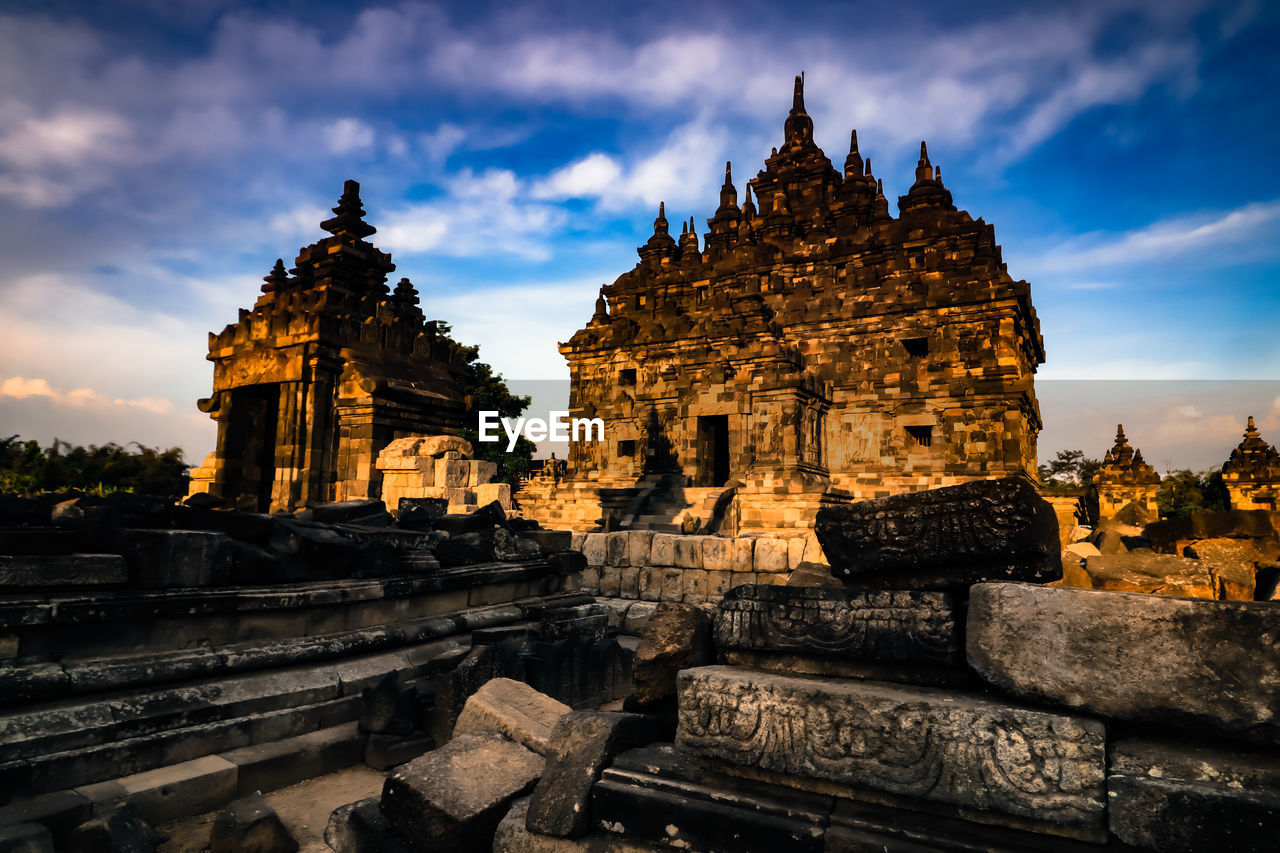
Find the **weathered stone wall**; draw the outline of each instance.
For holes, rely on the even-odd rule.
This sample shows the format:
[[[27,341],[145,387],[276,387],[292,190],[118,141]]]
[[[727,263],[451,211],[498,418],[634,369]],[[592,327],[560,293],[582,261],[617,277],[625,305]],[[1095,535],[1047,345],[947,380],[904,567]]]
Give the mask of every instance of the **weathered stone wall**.
[[[471,458],[473,450],[469,442],[455,436],[409,436],[391,441],[378,456],[377,467],[382,476],[381,497],[385,504],[392,509],[399,507],[401,499],[435,498],[447,501],[447,512],[451,514],[469,513],[496,500],[505,512],[511,509],[511,484],[491,482],[497,471],[497,463]]]
[[[607,533],[574,533],[571,547],[586,557],[587,569],[566,579],[566,589],[592,590],[605,597],[649,601],[716,602],[730,589],[743,584],[782,585],[802,562],[825,563],[819,544],[813,535],[790,537],[726,537],[656,533],[649,531],[626,531]]]

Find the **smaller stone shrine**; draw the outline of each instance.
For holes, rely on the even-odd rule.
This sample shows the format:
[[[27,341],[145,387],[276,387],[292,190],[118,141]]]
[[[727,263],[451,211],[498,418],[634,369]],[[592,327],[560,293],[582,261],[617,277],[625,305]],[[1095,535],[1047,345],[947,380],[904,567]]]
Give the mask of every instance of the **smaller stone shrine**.
[[[1280,454],[1275,447],[1263,440],[1255,426],[1254,419],[1250,416],[1241,442],[1233,451],[1222,467],[1223,479],[1229,494],[1231,508],[1235,510],[1264,510],[1275,511],[1280,490]]]
[[[1107,451],[1102,464],[1092,481],[1098,493],[1099,520],[1111,518],[1130,503],[1134,503],[1150,514],[1153,520],[1159,515],[1156,500],[1161,480],[1155,469],[1143,459],[1140,449],[1135,450],[1128,443],[1121,424],[1117,428],[1115,444]]]
[[[252,310],[241,310],[238,321],[210,337],[208,359],[214,363],[213,393],[198,405],[219,424],[216,450],[191,472],[191,493],[207,493],[240,510],[273,512],[334,500],[373,498],[380,496],[381,473],[375,464],[379,452],[393,440],[410,435],[451,433],[459,427],[465,406],[455,378],[462,363],[456,345],[423,315],[415,287],[404,277],[392,292],[385,280],[396,264],[367,240],[377,229],[365,222],[358,182],[348,179],[334,217],[320,224],[331,235],[301,250],[291,271],[277,259]]]

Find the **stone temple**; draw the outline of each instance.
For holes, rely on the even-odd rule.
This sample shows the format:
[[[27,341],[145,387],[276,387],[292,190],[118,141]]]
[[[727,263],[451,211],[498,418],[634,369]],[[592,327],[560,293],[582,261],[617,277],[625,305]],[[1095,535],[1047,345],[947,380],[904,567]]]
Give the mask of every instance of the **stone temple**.
[[[588,530],[598,523],[659,529],[683,506],[705,517],[727,487],[737,487],[728,523],[746,531],[809,528],[819,506],[1020,473],[1034,478],[1040,417],[1032,380],[1045,352],[1028,284],[1009,276],[991,225],[957,209],[923,143],[911,189],[899,199],[896,219],[854,135],[841,172],[816,144],[798,76],[783,142],[747,186],[741,204],[728,164],[718,206],[701,243],[692,218],[674,238],[662,205],[636,267],[601,289],[591,321],[559,347],[571,366],[571,416],[603,419],[607,442],[574,444],[564,480],[533,485],[522,497],[527,513],[545,523]]]
[[[415,287],[405,278],[391,291],[385,280],[396,264],[367,240],[377,230],[365,221],[357,181],[347,181],[333,217],[320,225],[330,236],[301,249],[291,272],[278,259],[252,311],[241,310],[238,321],[209,338],[209,360],[214,363],[214,392],[199,407],[218,422],[217,450],[192,472],[192,493],[207,492],[231,506],[252,511],[286,510],[327,501],[380,496],[379,452],[394,439],[415,435],[456,432],[465,406],[455,378],[460,367],[456,345],[423,315]]]

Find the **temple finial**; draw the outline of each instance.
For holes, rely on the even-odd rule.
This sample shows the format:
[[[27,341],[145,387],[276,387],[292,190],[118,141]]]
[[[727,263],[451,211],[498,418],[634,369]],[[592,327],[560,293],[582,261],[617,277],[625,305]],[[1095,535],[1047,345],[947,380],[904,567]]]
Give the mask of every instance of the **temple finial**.
[[[865,169],[864,174],[867,178],[872,176],[872,162],[870,157],[865,158]]]
[[[742,207],[742,211],[746,218],[753,217],[756,213],[756,208],[752,200],[752,191],[749,181],[745,186],[745,200]]]
[[[668,234],[668,223],[665,214],[665,202],[660,200],[660,205],[658,215],[654,222],[654,233],[664,235]]]
[[[850,149],[845,161],[845,177],[850,178],[859,176],[862,168],[862,159],[858,149],[857,134],[856,129],[851,131]]]
[[[1247,419],[1247,431],[1256,431],[1256,429],[1253,416],[1249,416]]]
[[[812,144],[813,128],[813,122],[806,112],[803,95],[803,73],[796,76],[793,94],[793,105],[784,125],[785,140],[784,151],[798,146],[805,147]]]
[[[733,184],[731,169],[731,161],[726,161],[725,170],[724,186],[732,186]]]
[[[265,283],[261,290],[264,293],[271,293],[283,290],[288,280],[288,275],[282,259],[278,258],[275,263],[270,273],[263,279]]]
[[[915,173],[917,183],[924,181],[930,181],[933,177],[933,169],[929,160],[925,141],[922,140],[921,144],[920,157]]]
[[[321,223],[321,228],[335,236],[350,235],[358,239],[362,239],[377,232],[374,227],[363,221],[365,214],[359,192],[360,186],[357,181],[349,179],[344,183],[344,189],[337,206],[331,209],[336,216]]]

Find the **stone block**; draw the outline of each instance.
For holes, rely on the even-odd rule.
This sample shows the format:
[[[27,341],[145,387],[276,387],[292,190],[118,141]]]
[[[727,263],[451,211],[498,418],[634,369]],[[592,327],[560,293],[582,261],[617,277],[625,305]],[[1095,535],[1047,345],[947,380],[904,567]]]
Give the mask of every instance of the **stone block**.
[[[659,600],[666,602],[680,602],[683,598],[683,577],[685,569],[669,569],[661,570],[661,583],[659,595]]]
[[[608,565],[600,569],[600,583],[599,590],[601,596],[610,597],[617,597],[620,595],[621,583],[621,573],[622,569],[616,565]]]
[[[732,587],[732,572],[713,572],[707,572],[707,578],[706,595],[708,600],[716,600],[726,594]]]
[[[526,827],[533,832],[559,837],[576,837],[586,834],[592,827],[590,804],[591,789],[605,767],[620,752],[651,740],[654,734],[652,721],[643,715],[588,711],[575,711],[561,718],[553,732],[545,770],[532,794],[527,812]]]
[[[661,600],[662,580],[663,568],[651,567],[641,567],[639,574],[638,584],[640,600],[655,602]]]
[[[760,573],[777,573],[789,571],[789,549],[788,540],[776,538],[760,538],[756,540],[754,548],[753,571]]]
[[[834,574],[847,582],[876,583],[899,588],[961,587],[987,580],[1053,581],[1061,576],[1058,526],[1054,510],[1025,478],[1005,477],[818,509],[814,530]]]
[[[961,629],[952,595],[942,591],[821,589],[783,586],[739,586],[726,593],[714,615],[714,636],[718,649],[783,652],[881,662],[949,666],[961,662]]]
[[[684,570],[680,573],[681,577],[681,584],[682,600],[689,602],[700,602],[706,599],[709,573],[704,570]]]
[[[470,466],[466,460],[459,460],[441,459],[436,462],[435,479],[435,486],[447,489],[466,489],[470,484]]]
[[[1199,560],[1145,551],[1136,551],[1116,554],[1102,554],[1086,558],[1081,572],[1086,581],[1078,584],[1084,588],[1211,599],[1216,598],[1214,580],[1208,566]]]
[[[628,608],[622,628],[622,633],[633,636],[642,636],[651,617],[658,607],[657,603],[651,602],[637,601]]]
[[[52,834],[45,826],[35,823],[0,824],[0,853],[56,853]]]
[[[782,577],[785,575],[777,574],[766,574],[758,575],[754,572],[734,572],[730,574],[730,589],[745,585],[754,585],[758,583],[760,577],[768,578],[773,577]]]
[[[611,534],[593,533],[585,535],[582,545],[581,551],[586,558],[589,566],[601,566],[606,565],[606,545],[608,538]]]
[[[498,467],[495,462],[484,460],[468,460],[468,480],[467,485],[472,488],[491,483],[498,472]],[[480,500],[481,505],[490,501]]]
[[[703,544],[703,569],[711,571],[732,571],[733,560],[736,550],[735,544],[736,540],[724,537],[708,537]]]
[[[575,551],[582,552],[583,544],[587,535],[585,532],[575,532],[577,531],[571,533],[571,539],[570,548]]]
[[[698,569],[703,568],[703,542],[712,537],[702,536],[691,536],[683,535],[674,538],[674,566],[686,569]]]
[[[1122,841],[1139,848],[1167,853],[1197,853],[1201,851],[1230,851],[1234,853],[1274,853],[1280,834],[1280,795],[1197,784],[1176,780],[1111,775],[1108,780],[1108,821],[1111,832]]]
[[[704,611],[691,604],[664,602],[658,606],[649,619],[637,649],[632,672],[632,699],[641,704],[648,704],[676,693],[676,673],[687,668],[707,665],[714,657],[710,620]]]
[[[730,571],[755,571],[754,562],[754,553],[756,541],[755,537],[737,537],[732,539],[732,553]]]
[[[1225,538],[1213,538],[1194,542],[1184,548],[1185,556],[1196,558],[1208,567],[1214,581],[1216,597],[1223,600],[1250,601],[1254,600],[1257,564],[1266,561],[1266,556],[1260,552],[1251,541]]]
[[[504,510],[510,510],[512,490],[510,483],[500,482],[487,482],[473,485],[471,489],[475,497],[474,503],[480,506],[484,506],[496,501]]]
[[[0,587],[93,586],[126,583],[129,579],[124,557],[113,554],[69,554],[65,555],[0,555]]]
[[[157,836],[134,803],[126,803],[109,809],[96,818],[86,821],[72,831],[67,848],[72,853],[151,853],[157,849]]]
[[[1089,711],[1111,717],[1182,725],[1199,733],[1212,730],[1280,745],[1280,652],[1276,642],[1242,642],[1242,638],[1280,637],[1280,608],[1265,602],[1221,602],[1017,584],[981,584],[972,588],[968,612],[966,650],[969,665],[987,682],[1020,698]]]
[[[218,756],[236,767],[234,796],[243,796],[258,790],[271,791],[326,774],[358,763],[363,759],[364,737],[354,722],[336,725],[288,738],[260,743],[227,751]]]
[[[619,596],[624,599],[633,600],[639,598],[639,581],[642,568],[633,566],[621,568],[619,575]]]
[[[560,838],[533,832],[526,828],[527,813],[530,797],[516,800],[497,828],[492,849],[493,853],[670,853],[670,848],[664,845],[653,845],[635,839],[598,832],[576,839]]]
[[[1103,788],[1106,764],[1106,730],[1101,722],[1089,718],[1053,713],[955,692],[866,681],[839,681],[778,675],[713,665],[680,673],[677,747],[691,754],[754,768],[1071,826],[1100,827],[1106,818]]]
[[[63,790],[14,801],[0,808],[0,827],[23,824],[38,824],[48,828],[56,845],[65,848],[70,831],[92,816],[93,806],[88,799],[73,791]]]
[[[649,565],[659,567],[676,565],[675,551],[677,538],[682,538],[674,534],[657,533],[652,537]]]
[[[383,771],[411,760],[434,748],[434,742],[428,735],[420,733],[402,736],[381,734],[369,735],[364,752],[364,763],[377,770]]]
[[[548,748],[550,736],[556,722],[572,709],[567,706],[543,694],[526,684],[506,678],[494,678],[485,684],[467,700],[454,728],[454,736],[487,732],[497,732],[530,749],[539,754],[544,754]]]
[[[143,818],[153,824],[210,811],[233,799],[237,791],[237,766],[222,757],[210,755],[204,757],[147,771],[115,780],[78,787],[74,790],[95,804],[95,810],[126,799],[136,806]]]
[[[248,796],[235,800],[218,812],[213,822],[210,835],[210,853],[294,853],[299,849],[297,842],[260,791]]]
[[[120,547],[127,563],[132,585],[147,589],[206,586],[227,581],[224,576],[229,570],[228,535],[219,532],[147,529],[147,530],[120,530]]]
[[[416,848],[451,853],[491,849],[494,831],[513,800],[529,791],[542,773],[544,761],[539,755],[495,733],[461,735],[445,745],[403,766],[387,777],[380,806],[398,834],[412,841]]]
[[[339,807],[332,812],[324,832],[324,841],[334,853],[409,853],[411,848],[398,836],[390,822],[381,811],[378,798],[372,797]]]
[[[650,564],[652,541],[655,534],[651,531],[628,531],[628,566],[645,566]]]
[[[581,589],[587,591],[598,593],[600,580],[600,567],[590,565],[581,571]]]
[[[605,564],[611,566],[621,566],[630,565],[629,556],[629,533],[624,531],[605,534]]]

